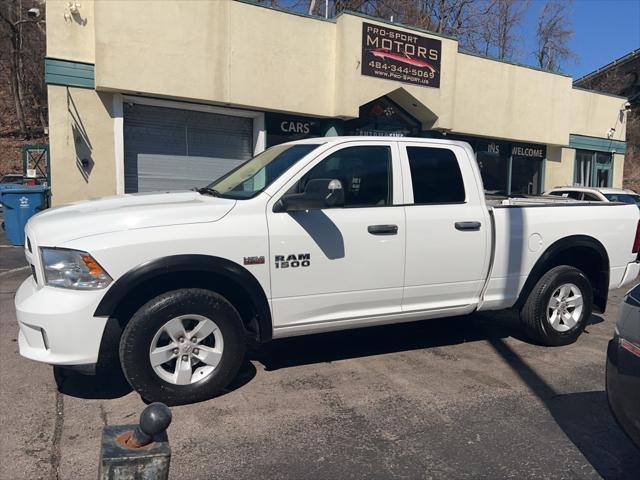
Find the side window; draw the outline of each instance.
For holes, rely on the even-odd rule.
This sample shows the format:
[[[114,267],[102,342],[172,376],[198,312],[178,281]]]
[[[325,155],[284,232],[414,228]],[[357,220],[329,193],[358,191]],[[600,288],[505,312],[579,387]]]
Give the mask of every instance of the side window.
[[[465,193],[462,175],[454,152],[448,149],[424,147],[406,147],[411,174],[414,200],[414,204],[449,203],[465,202]]]
[[[569,198],[577,200],[582,200],[583,195],[582,192],[576,191],[566,191],[567,195],[565,195]]]
[[[294,188],[299,192],[303,192],[307,182],[312,179],[337,179],[341,181],[345,194],[345,207],[361,207],[390,205],[392,201],[392,176],[391,151],[389,146],[355,146],[342,149],[330,155],[324,159],[303,177]]]
[[[584,200],[589,201],[602,201],[596,195],[588,193],[584,193]]]

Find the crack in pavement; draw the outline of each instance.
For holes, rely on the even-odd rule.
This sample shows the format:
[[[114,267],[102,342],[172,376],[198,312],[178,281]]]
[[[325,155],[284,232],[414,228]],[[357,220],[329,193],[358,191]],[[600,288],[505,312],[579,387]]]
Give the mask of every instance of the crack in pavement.
[[[107,426],[108,421],[107,416],[106,410],[103,403],[101,402],[99,405],[100,417],[103,423],[103,426]]]
[[[50,469],[49,480],[59,480],[59,469],[61,457],[61,444],[60,446],[64,421],[64,396],[58,391],[56,391],[55,404],[56,402],[56,413],[50,460]]]

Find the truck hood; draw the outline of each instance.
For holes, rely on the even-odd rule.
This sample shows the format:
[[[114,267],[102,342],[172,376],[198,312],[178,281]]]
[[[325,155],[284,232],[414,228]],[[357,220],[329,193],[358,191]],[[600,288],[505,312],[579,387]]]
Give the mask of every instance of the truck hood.
[[[200,194],[194,191],[132,194],[99,198],[73,203],[43,211],[29,220],[27,230],[36,237],[38,244],[45,246],[56,246],[69,241],[84,237],[120,231],[153,227],[198,223],[213,222],[225,216],[235,206],[236,200],[219,198]]]

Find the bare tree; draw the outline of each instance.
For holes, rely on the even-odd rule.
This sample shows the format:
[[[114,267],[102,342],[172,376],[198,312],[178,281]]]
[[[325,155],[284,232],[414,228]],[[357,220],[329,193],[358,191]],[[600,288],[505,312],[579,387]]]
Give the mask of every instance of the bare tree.
[[[439,33],[445,33],[454,36],[459,35],[467,22],[468,18],[466,14],[469,8],[474,2],[474,0],[438,0],[435,2],[431,2],[433,5],[433,16],[437,23],[434,30]]]
[[[466,12],[466,18],[463,19],[463,24],[454,34],[458,40],[462,48],[477,53],[482,54],[486,56],[491,55],[495,47],[497,40],[496,24],[494,19],[497,0],[476,0],[467,5]]]
[[[511,59],[518,55],[519,40],[517,33],[517,28],[529,6],[529,0],[329,0],[329,15],[334,16],[344,11],[356,11],[376,17],[425,29],[457,38],[463,49],[503,59]],[[316,15],[320,13],[322,0],[261,0],[272,5]]]
[[[378,0],[333,0],[334,8],[334,14],[337,14],[343,11],[362,11],[365,13],[370,13],[370,9],[375,8],[381,6],[378,4],[385,3]]]
[[[484,10],[483,5],[488,5],[491,0],[369,0],[362,5],[367,9],[363,12],[379,17],[388,19],[392,16],[398,22],[455,37],[460,39],[466,49],[466,39],[471,37],[478,19]]]
[[[528,0],[496,0],[494,8],[494,15],[489,16],[494,20],[496,36],[495,40],[496,56],[499,59],[511,59],[517,54],[517,44],[519,40],[515,31],[515,27],[520,24],[525,13],[529,6]]]
[[[577,58],[575,54],[567,45],[574,33],[569,23],[568,16],[569,10],[572,5],[572,0],[549,0],[542,9],[539,17],[536,34],[537,42],[537,47],[535,53],[536,59],[540,68],[552,71],[559,71],[561,61]]]
[[[35,123],[40,125],[40,129],[45,126],[44,112],[46,108],[46,94],[43,75],[43,69],[45,46],[45,37],[43,25],[36,19],[25,18],[26,9],[38,4],[34,1],[24,1],[11,0],[3,2],[0,6],[0,78],[3,82],[8,82],[15,110],[16,119],[20,133],[26,139],[30,133],[30,126]]]

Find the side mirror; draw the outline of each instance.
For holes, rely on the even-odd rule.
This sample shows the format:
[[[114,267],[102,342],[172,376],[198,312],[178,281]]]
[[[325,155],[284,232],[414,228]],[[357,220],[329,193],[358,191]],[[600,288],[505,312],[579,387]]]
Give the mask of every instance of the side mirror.
[[[303,193],[292,193],[284,195],[274,206],[274,212],[294,211],[315,210],[327,208],[339,207],[344,205],[344,192],[341,181],[336,179],[312,179],[307,182]]]

